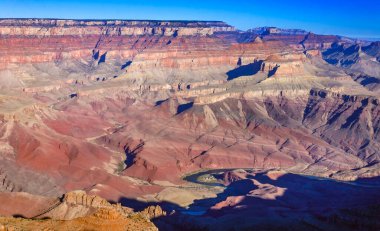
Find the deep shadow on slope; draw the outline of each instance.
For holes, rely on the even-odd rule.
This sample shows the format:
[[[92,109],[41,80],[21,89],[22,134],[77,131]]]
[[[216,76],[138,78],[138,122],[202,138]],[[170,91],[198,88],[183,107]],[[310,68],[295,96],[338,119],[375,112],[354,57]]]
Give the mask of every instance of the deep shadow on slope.
[[[244,76],[249,76],[257,74],[261,69],[263,62],[264,61],[260,60],[246,65],[242,65],[226,73],[228,77],[227,79],[228,81]]]
[[[193,107],[194,103],[195,102],[188,102],[190,103],[180,104],[177,109],[177,114],[179,114]]]
[[[368,76],[364,77],[362,81],[360,81],[360,84],[364,86],[367,86],[373,84],[380,84],[380,79],[375,77],[366,77]]]
[[[126,62],[121,66],[121,70],[123,70],[128,67],[132,64],[132,61],[128,61]]]
[[[245,179],[231,183],[223,192],[218,194],[216,198],[207,198],[194,201],[187,211],[198,211],[205,210],[206,214],[199,216],[181,214],[185,210],[177,205],[169,202],[151,203],[146,203],[122,197],[119,202],[138,211],[143,209],[149,205],[159,205],[170,214],[173,210],[177,212],[168,216],[155,219],[152,221],[162,230],[281,230],[322,230],[329,228],[326,230],[378,230],[380,226],[380,214],[368,214],[370,210],[380,211],[380,178],[372,179],[369,184],[376,187],[367,187],[358,182],[348,183],[290,174],[285,175],[276,180],[272,180],[262,173],[251,177],[263,184],[279,187],[286,189],[284,194],[273,199],[266,199],[246,195],[260,187],[253,184],[251,179]],[[209,210],[214,205],[227,200],[228,197],[247,196],[237,204],[233,206],[227,206],[219,210]]]

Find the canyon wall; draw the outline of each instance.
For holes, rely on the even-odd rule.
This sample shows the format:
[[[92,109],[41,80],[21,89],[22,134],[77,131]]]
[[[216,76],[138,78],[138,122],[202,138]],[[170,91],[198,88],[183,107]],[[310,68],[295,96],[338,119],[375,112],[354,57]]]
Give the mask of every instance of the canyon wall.
[[[4,166],[0,166],[1,191],[23,191],[43,195],[58,195],[71,190],[82,189],[117,202],[124,196],[136,197],[157,193],[163,190],[162,182],[181,184],[183,174],[206,168],[282,168],[298,173],[351,180],[379,175],[379,119],[377,81],[366,84],[359,79],[369,79],[355,72],[367,65],[359,65],[354,69],[333,65],[332,61],[348,59],[356,63],[366,62],[376,67],[376,45],[362,48],[367,52],[359,52],[361,59],[345,57],[340,47],[346,48],[350,42],[337,36],[317,35],[296,30],[238,31],[224,22],[177,21],[69,20],[32,19],[1,19],[0,26],[0,148]],[[37,185],[41,182],[47,182],[42,188]]]

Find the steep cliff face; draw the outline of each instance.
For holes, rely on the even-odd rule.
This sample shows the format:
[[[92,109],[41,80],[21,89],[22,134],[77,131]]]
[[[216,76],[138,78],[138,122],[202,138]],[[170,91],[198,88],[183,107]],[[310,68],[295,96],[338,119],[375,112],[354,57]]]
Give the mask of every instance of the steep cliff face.
[[[115,21],[67,20],[29,19],[21,20],[17,19],[2,19],[0,22],[0,34],[1,38],[0,49],[1,56],[0,63],[0,68],[4,69],[10,64],[40,63],[53,62],[57,62],[69,59],[81,59],[85,62],[95,61],[93,63],[100,63],[110,59],[116,60],[120,62],[120,66],[129,60],[133,59],[136,54],[142,52],[146,49],[157,47],[162,49],[168,47],[172,43],[171,39],[191,41],[190,37],[197,37],[207,39],[203,44],[209,44],[207,37],[212,35],[217,32],[223,32],[234,31],[234,28],[222,22],[180,21],[133,21],[113,20]]]
[[[380,49],[379,42],[374,42],[368,45],[358,44],[350,44],[350,45],[339,43],[334,43],[333,46],[322,53],[323,57],[328,63],[344,68],[356,81],[368,89],[372,91],[379,92],[380,86]]]
[[[0,19],[0,35],[5,36],[77,36],[100,35],[136,36],[141,35],[183,36],[199,36],[211,35],[216,32],[234,31],[235,29],[226,23],[218,21],[170,21],[116,20],[71,20],[49,19]]]

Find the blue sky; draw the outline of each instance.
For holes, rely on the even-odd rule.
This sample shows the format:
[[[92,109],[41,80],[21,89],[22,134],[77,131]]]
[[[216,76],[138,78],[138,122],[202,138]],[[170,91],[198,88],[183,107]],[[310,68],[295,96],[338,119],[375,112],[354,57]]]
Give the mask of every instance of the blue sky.
[[[194,0],[190,1],[170,0],[147,0],[143,1],[133,0],[84,0],[80,1],[68,0],[0,0],[0,18],[24,18],[31,17],[89,19],[146,19],[169,20],[222,20],[242,30],[262,26],[274,26],[286,28],[298,28],[323,34],[334,34],[345,35],[353,37],[380,38],[380,0],[302,0],[285,1],[273,0],[247,0],[243,1],[235,0]]]

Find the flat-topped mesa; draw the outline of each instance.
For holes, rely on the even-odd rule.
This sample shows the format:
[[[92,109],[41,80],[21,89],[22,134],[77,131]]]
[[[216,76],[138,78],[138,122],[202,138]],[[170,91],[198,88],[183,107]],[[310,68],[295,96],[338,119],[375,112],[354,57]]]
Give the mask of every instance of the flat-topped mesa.
[[[120,36],[137,35],[150,35],[173,36],[188,36],[199,35],[203,36],[207,35],[211,35],[217,32],[235,31],[235,28],[221,21],[166,21],[144,20],[75,20],[53,19],[0,19],[0,36],[16,36],[20,35],[25,36],[58,36],[69,35],[73,36],[94,35],[116,35]]]
[[[300,29],[286,29],[274,27],[259,27],[257,28],[250,29],[246,32],[249,32],[262,35],[276,34],[289,35],[306,35],[308,32],[304,30]]]

